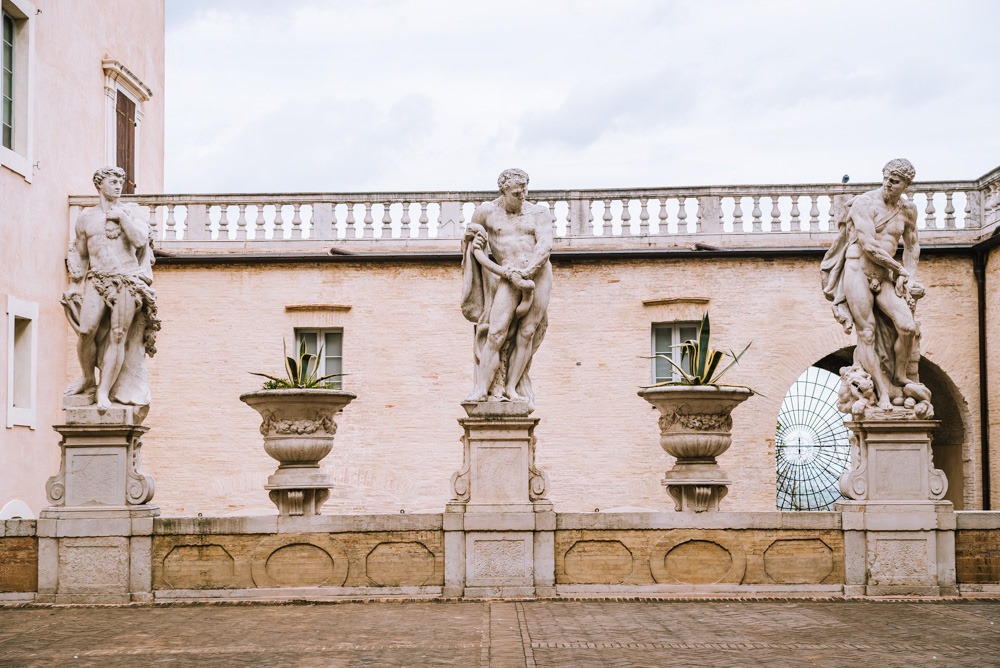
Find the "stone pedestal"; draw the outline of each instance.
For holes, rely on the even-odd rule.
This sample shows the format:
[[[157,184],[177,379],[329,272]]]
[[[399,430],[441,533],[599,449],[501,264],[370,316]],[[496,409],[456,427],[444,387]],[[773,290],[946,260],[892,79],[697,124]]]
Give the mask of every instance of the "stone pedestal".
[[[957,596],[955,565],[955,514],[951,503],[942,499],[947,489],[947,481],[943,472],[933,467],[930,433],[938,421],[907,419],[901,410],[900,419],[861,420],[847,423],[852,432],[852,468],[841,477],[841,491],[849,500],[838,503],[845,539],[845,594],[849,596]]]
[[[41,512],[37,526],[39,545],[39,581],[36,601],[43,603],[124,603],[152,600],[151,551],[153,518],[159,514],[158,508],[150,503],[155,489],[152,478],[141,471],[141,438],[149,429],[140,425],[148,407],[113,406],[102,414],[83,397],[70,397],[65,402],[67,424],[53,427],[62,437],[60,471],[45,485],[51,506]]]
[[[462,419],[464,455],[463,468],[452,476],[453,500],[447,504],[444,518],[445,540],[445,595],[470,597],[554,595],[554,547],[555,513],[551,503],[545,498],[547,479],[534,465],[535,444],[534,429],[540,420],[529,417],[530,410],[524,402],[477,402],[463,404],[470,417]]]

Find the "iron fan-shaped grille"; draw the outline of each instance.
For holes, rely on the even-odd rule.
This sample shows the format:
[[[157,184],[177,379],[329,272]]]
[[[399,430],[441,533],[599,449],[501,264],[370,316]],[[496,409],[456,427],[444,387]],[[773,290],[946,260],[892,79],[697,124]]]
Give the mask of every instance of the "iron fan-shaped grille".
[[[845,415],[837,410],[837,395],[840,383],[839,377],[818,367],[809,367],[792,385],[783,400],[778,417],[775,437],[777,504],[778,510],[831,510],[835,501],[842,498],[839,488],[839,478],[849,465],[850,450],[849,433],[844,424]]]

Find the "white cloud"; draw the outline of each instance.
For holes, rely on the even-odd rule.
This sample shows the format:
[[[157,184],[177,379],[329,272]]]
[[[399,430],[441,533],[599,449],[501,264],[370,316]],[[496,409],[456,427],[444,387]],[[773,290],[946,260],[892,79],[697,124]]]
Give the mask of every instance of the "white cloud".
[[[489,189],[500,169],[517,164],[528,170],[536,187],[577,187],[835,181],[846,171],[856,180],[876,179],[885,160],[902,155],[913,159],[921,179],[970,179],[996,166],[1000,142],[992,127],[1000,98],[991,29],[1000,23],[1000,4],[985,0],[943,5],[930,0],[881,2],[589,1],[458,3],[433,0],[238,2],[232,0],[168,1],[167,66],[167,190],[172,192]]]

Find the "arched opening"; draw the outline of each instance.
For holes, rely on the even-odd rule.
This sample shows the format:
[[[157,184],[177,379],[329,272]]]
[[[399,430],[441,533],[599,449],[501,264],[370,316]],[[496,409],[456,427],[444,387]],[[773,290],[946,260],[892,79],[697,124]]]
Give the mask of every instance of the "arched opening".
[[[960,408],[965,404],[957,388],[940,367],[921,356],[919,367],[919,379],[931,392],[935,413],[934,418],[941,423],[932,433],[932,453],[934,466],[944,472],[948,480],[948,489],[944,498],[952,502],[956,510],[965,509],[965,456],[968,414]],[[840,368],[853,364],[854,346],[837,351],[816,362],[814,366],[839,376]]]
[[[846,416],[837,410],[837,394],[840,383],[839,376],[816,366],[811,366],[791,385],[782,402],[777,419],[775,438],[776,476],[776,505],[779,510],[832,510],[834,503],[842,498],[839,488],[839,478],[849,466],[850,454],[849,432],[843,423]]]

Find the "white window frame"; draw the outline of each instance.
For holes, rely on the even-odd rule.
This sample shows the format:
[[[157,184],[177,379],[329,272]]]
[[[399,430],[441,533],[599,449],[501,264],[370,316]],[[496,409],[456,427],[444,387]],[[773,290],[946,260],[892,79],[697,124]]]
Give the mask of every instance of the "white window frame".
[[[33,176],[33,133],[32,128],[34,97],[34,88],[33,84],[35,60],[34,53],[34,37],[36,9],[32,3],[27,0],[0,0],[3,12],[10,16],[14,21],[13,122],[13,147],[9,148],[0,145],[0,165],[17,173],[30,183]]]
[[[681,364],[681,349],[677,347],[672,347],[665,351],[657,349],[657,335],[658,331],[670,330],[671,334],[671,346],[677,346],[686,340],[681,333],[682,328],[693,328],[696,336],[698,331],[699,323],[694,321],[653,322],[651,329],[651,337],[650,341],[651,349],[651,376],[653,384],[667,380],[680,380],[681,376],[679,372],[671,367],[672,371],[671,378],[657,377],[657,360],[655,356],[659,353],[669,353],[676,363]]]
[[[142,122],[144,117],[143,104],[153,96],[152,90],[139,79],[140,78],[119,61],[112,58],[106,58],[102,62],[105,75],[106,133],[106,165],[117,165],[117,95],[119,91],[135,103],[135,131],[134,140],[135,182],[137,186],[141,183],[140,164],[140,142]]]
[[[7,390],[6,427],[25,426],[32,429],[36,428],[37,410],[37,381],[38,377],[37,360],[38,336],[38,304],[24,301],[8,296],[7,303],[8,324],[7,331],[7,373],[6,386]],[[28,405],[15,406],[15,365],[19,363],[23,366],[25,361],[21,355],[27,355],[28,378]],[[22,341],[22,346],[27,346],[27,351],[23,348],[17,350],[15,335],[18,320],[27,321],[28,333],[28,342]],[[19,382],[26,382],[23,377]]]
[[[327,334],[339,334],[341,337],[341,347],[340,354],[341,368],[339,372],[335,371],[333,373],[343,373],[343,343],[344,329],[340,327],[328,327],[324,328],[295,328],[294,332],[295,334],[294,352],[290,351],[292,355],[297,357],[302,334],[313,334],[317,336],[317,346],[321,342],[325,342],[325,338]],[[320,377],[332,372],[326,369],[327,357],[325,354],[321,359],[316,375]],[[335,384],[335,389],[343,389],[343,378],[333,378],[328,381]]]

